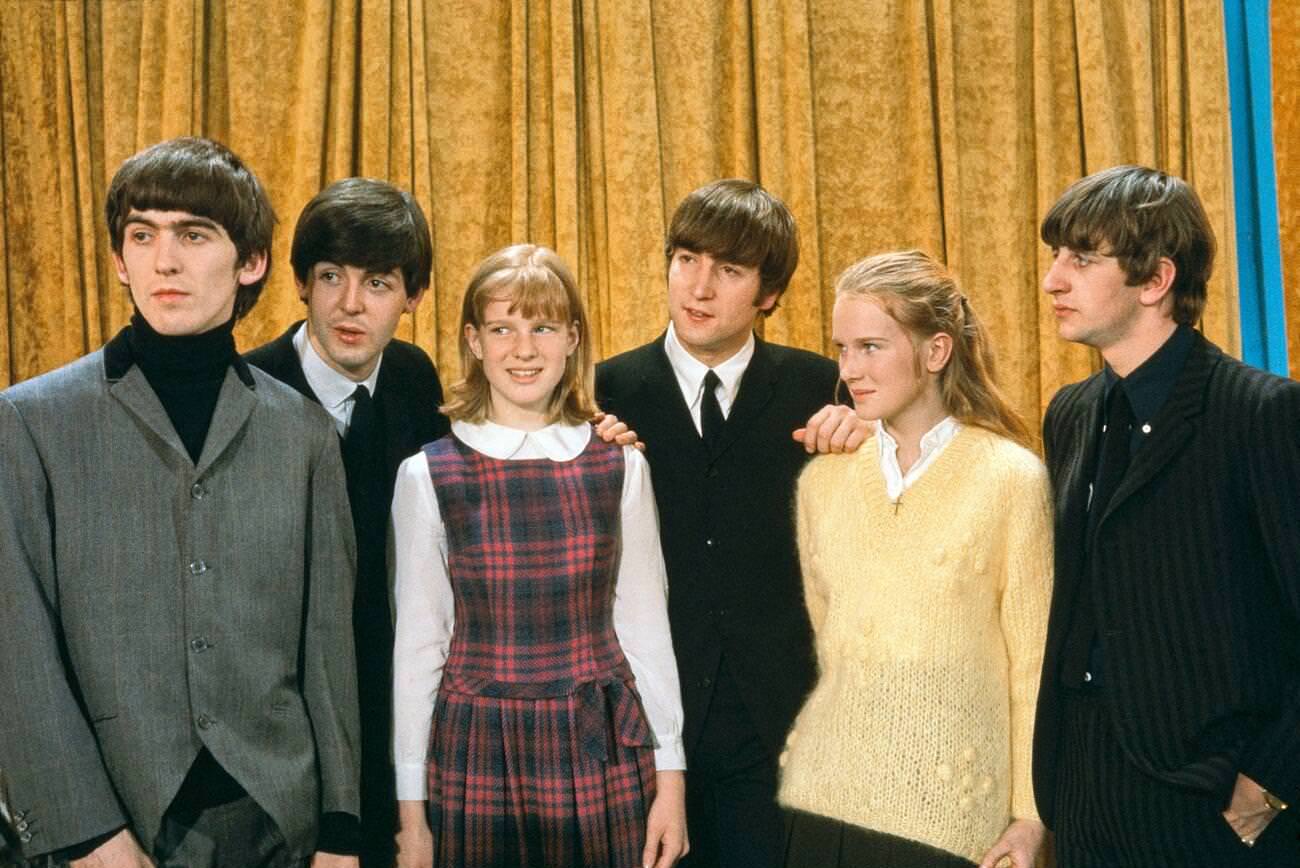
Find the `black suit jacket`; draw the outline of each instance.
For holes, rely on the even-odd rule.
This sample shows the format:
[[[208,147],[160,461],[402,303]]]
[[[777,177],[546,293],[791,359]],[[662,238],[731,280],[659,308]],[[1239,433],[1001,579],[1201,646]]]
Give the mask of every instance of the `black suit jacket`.
[[[693,423],[665,351],[660,339],[599,364],[595,373],[599,406],[626,421],[645,444],[653,478],[669,584],[669,615],[684,700],[686,746],[689,751],[698,740],[719,659],[724,652],[755,725],[772,752],[778,752],[815,675],[810,625],[804,605],[793,523],[794,483],[808,456],[790,434],[833,398],[838,376],[834,362],[809,352],[758,342],[725,425],[719,454],[712,460]]]
[[[1053,488],[1056,539],[1055,582],[1035,734],[1034,775],[1037,804],[1045,821],[1052,826],[1060,707],[1059,666],[1078,588],[1090,582],[1105,669],[1102,698],[1115,732],[1133,763],[1142,771],[1173,784],[1226,794],[1240,771],[1290,803],[1300,802],[1300,384],[1249,367],[1227,356],[1198,334],[1176,385],[1100,519],[1089,558],[1083,558],[1089,484],[1099,438],[1105,385],[1101,374],[1062,389],[1050,404],[1044,424],[1044,446]]]

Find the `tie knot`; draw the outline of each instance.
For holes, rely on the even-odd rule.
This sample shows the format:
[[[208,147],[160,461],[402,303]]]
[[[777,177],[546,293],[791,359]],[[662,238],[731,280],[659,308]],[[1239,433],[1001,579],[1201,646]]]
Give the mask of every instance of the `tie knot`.
[[[1134,421],[1134,415],[1131,404],[1127,397],[1126,392],[1121,383],[1116,383],[1112,388],[1106,404],[1106,424],[1108,429],[1112,426],[1129,427]]]
[[[360,403],[370,401],[370,393],[365,385],[358,385],[352,394],[351,397],[354,401]]]
[[[720,378],[713,369],[709,369],[706,373],[703,382],[705,389],[716,389],[720,384]]]

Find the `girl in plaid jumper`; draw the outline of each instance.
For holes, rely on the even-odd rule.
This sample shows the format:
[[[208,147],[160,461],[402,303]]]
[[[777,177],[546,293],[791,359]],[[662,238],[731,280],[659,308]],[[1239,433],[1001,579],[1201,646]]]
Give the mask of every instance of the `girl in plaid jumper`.
[[[451,388],[452,432],[401,465],[393,504],[397,616],[394,667],[394,753],[401,820],[397,838],[399,866],[602,866],[671,866],[686,850],[680,695],[666,612],[666,582],[647,463],[636,449],[605,443],[591,431],[591,355],[586,317],[569,271],[555,253],[541,246],[517,245],[488,256],[469,283],[462,308],[460,351],[464,378]]]

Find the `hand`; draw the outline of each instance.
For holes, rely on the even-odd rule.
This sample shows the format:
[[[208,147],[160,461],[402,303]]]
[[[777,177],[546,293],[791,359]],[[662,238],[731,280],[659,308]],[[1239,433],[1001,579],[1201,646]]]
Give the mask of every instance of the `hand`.
[[[986,854],[978,868],[993,868],[1000,865],[1008,865],[1012,868],[1030,868],[1034,865],[1045,834],[1045,826],[1037,820],[1027,819],[1014,819]]]
[[[630,429],[626,423],[621,421],[613,414],[597,413],[593,420],[596,424],[596,432],[606,443],[615,443],[621,446],[633,445],[639,450],[644,451],[645,445],[637,439],[637,433]]]
[[[1253,846],[1256,840],[1279,813],[1269,806],[1263,797],[1264,789],[1252,779],[1242,774],[1238,774],[1228,809],[1221,814],[1246,846]]]
[[[312,855],[309,868],[359,868],[359,857],[354,855],[344,855],[318,851]]]
[[[656,774],[656,795],[647,817],[647,840],[642,859],[643,868],[669,868],[689,852],[685,811],[685,780],[683,771],[663,771]]]
[[[399,801],[399,829],[395,839],[397,868],[431,868],[433,860],[433,839],[425,815],[425,801]]]
[[[141,849],[129,829],[124,828],[83,858],[71,861],[70,868],[153,868],[154,863]]]
[[[803,443],[808,453],[834,453],[855,452],[873,431],[872,423],[860,418],[851,407],[840,405],[827,405],[811,417],[804,428],[796,429],[792,435],[795,440]]]

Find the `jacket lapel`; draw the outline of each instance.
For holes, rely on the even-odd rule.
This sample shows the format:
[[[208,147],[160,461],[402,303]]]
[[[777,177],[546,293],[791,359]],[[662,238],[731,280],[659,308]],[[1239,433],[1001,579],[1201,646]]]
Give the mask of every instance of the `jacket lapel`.
[[[765,342],[756,337],[754,354],[742,376],[736,400],[725,422],[717,451],[711,458],[716,461],[731,448],[741,433],[751,428],[755,419],[762,413],[772,397],[778,369]]]
[[[109,394],[120,403],[146,428],[160,441],[176,452],[181,459],[189,463],[189,456],[156,394],[149,385],[141,369],[135,365],[131,365],[120,378],[109,383]]]
[[[1108,504],[1106,512],[1101,518],[1102,523],[1126,499],[1148,482],[1179,453],[1196,432],[1195,418],[1203,412],[1208,381],[1213,370],[1222,359],[1222,354],[1198,333],[1180,376],[1166,404],[1151,422],[1152,430],[1135,454],[1128,470]]]
[[[247,422],[258,402],[254,388],[244,384],[232,366],[226,373],[196,470],[200,474],[204,473],[221,455],[233,441]]]
[[[666,332],[651,346],[646,365],[642,368],[640,390],[646,396],[628,401],[628,406],[660,407],[661,412],[653,428],[654,434],[646,441],[649,448],[662,447],[678,455],[683,451],[693,454],[702,462],[707,463],[708,451],[695,425],[664,347]],[[658,443],[651,443],[651,439],[658,440]]]

